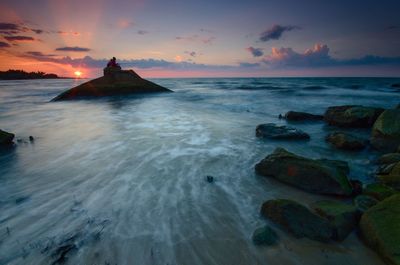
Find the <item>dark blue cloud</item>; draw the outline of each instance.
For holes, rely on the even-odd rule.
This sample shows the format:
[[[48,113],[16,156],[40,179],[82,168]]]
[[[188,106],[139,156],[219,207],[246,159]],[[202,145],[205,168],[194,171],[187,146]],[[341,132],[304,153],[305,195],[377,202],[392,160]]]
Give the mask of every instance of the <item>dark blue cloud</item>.
[[[65,47],[62,47],[54,49],[57,51],[61,51],[76,52],[87,52],[91,50],[92,49],[81,47],[76,47],[78,46],[72,47],[68,47],[69,46]]]
[[[266,42],[267,41],[272,40],[276,40],[280,39],[283,33],[286,32],[291,31],[296,29],[300,29],[301,28],[297,26],[287,25],[289,26],[284,26],[276,24],[270,28],[260,34],[260,41]]]
[[[263,56],[264,52],[263,54],[263,49],[261,48],[260,48],[249,47],[245,49],[250,52],[254,57],[259,57]]]

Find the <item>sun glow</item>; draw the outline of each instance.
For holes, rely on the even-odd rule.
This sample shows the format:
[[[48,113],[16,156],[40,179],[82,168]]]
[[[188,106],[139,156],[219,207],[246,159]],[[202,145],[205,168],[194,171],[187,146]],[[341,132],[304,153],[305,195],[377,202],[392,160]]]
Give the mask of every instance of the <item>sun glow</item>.
[[[75,71],[74,73],[77,78],[81,77],[82,73],[81,71]]]

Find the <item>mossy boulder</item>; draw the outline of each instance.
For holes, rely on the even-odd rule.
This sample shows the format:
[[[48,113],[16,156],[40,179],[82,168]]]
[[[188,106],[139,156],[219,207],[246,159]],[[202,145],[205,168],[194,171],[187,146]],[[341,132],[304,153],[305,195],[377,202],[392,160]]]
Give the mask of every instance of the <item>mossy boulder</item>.
[[[362,215],[360,222],[360,228],[362,237],[367,244],[374,250],[378,252],[386,262],[387,264],[400,265],[400,194],[397,194],[385,199],[369,209]]]
[[[347,133],[339,132],[335,132],[330,134],[326,137],[326,141],[330,143],[334,146],[339,149],[353,151],[361,150],[365,148],[367,143],[367,141],[366,140]]]
[[[333,226],[334,232],[331,238],[338,241],[343,241],[354,229],[357,225],[359,220],[360,214],[356,207],[354,205],[336,201],[325,200],[321,201],[318,201],[312,204],[312,208],[316,211],[317,214],[329,220]]]
[[[282,199],[277,199],[275,200],[271,200],[264,202],[261,208],[261,214],[275,223],[281,226],[282,228],[298,238],[306,237],[315,240],[325,242],[330,241],[334,232],[334,228],[329,221],[313,213],[306,207],[294,201]]]
[[[134,94],[138,94],[160,92],[173,92],[166,88],[149,81],[142,78],[132,70],[122,70],[116,67],[108,67],[104,69],[104,76],[84,83],[68,90],[62,93],[52,100],[53,101],[69,100],[87,98],[94,98],[106,96],[110,96]]]
[[[317,115],[304,112],[288,111],[284,116],[285,119],[289,121],[314,121],[323,120],[323,116],[321,115]]]
[[[306,140],[310,138],[310,136],[306,133],[298,129],[292,127],[284,126],[280,126],[273,123],[269,123],[265,124],[261,124],[256,127],[256,136],[258,137],[270,139],[281,140]]]
[[[388,186],[378,183],[372,183],[374,184],[369,184],[365,186],[363,190],[363,194],[373,197],[378,200],[380,201],[395,194],[396,192],[394,189]]]
[[[279,238],[275,231],[270,227],[269,226],[265,226],[263,227],[257,228],[254,232],[252,236],[253,243],[256,245],[267,245],[269,246],[278,244],[277,243]]]
[[[360,106],[356,105],[345,105],[343,106],[337,106],[329,107],[326,111],[324,115],[324,120],[330,125],[341,127],[364,128],[370,128],[374,123],[378,117],[385,109],[380,108]]]
[[[387,167],[390,167],[387,171],[383,172],[379,175],[378,176],[379,181],[386,185],[387,185],[394,188],[398,190],[400,190],[400,162],[396,162],[398,163],[391,164]]]
[[[14,134],[1,130],[0,131],[0,147],[3,146],[11,145],[13,142],[13,140],[15,136]]]
[[[272,177],[278,180],[309,192],[332,195],[343,195],[347,196],[352,194],[352,189],[347,176],[349,170],[346,162],[334,160],[320,159],[311,159],[296,155],[281,148],[277,148],[273,153],[267,156],[257,164],[255,166],[255,171],[262,176]]]
[[[390,152],[395,152],[400,144],[400,109],[390,109],[384,111],[378,118],[374,124],[373,129],[372,127],[371,143],[373,147],[381,151]]]
[[[378,203],[378,200],[371,196],[363,194],[356,196],[353,201],[355,206],[359,212],[360,211],[362,213],[366,211],[370,208]]]

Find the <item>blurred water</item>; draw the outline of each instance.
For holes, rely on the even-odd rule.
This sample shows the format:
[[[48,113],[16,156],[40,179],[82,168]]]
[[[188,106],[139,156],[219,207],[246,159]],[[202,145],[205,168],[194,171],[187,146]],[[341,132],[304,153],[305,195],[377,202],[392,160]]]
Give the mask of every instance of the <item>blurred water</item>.
[[[325,197],[309,194],[254,174],[254,165],[279,145],[306,157],[340,159],[349,161],[351,169],[350,177],[367,183],[373,181],[371,174],[374,169],[371,161],[378,155],[369,149],[360,153],[348,153],[334,150],[323,141],[326,134],[335,129],[318,122],[291,124],[311,134],[311,140],[306,142],[284,142],[260,140],[255,137],[256,124],[270,122],[285,124],[276,116],[289,110],[323,113],[327,106],[346,104],[358,104],[385,107],[392,107],[399,103],[399,90],[390,87],[400,79],[336,78],[280,78],[266,79],[243,79],[164,79],[152,80],[176,92],[156,95],[108,98],[88,101],[48,103],[57,94],[86,80],[33,80],[0,82],[0,128],[15,133],[17,138],[22,140],[14,149],[0,152],[0,264],[52,264],[65,255],[66,264],[382,264],[378,257],[360,242],[354,233],[342,243],[323,244],[306,239],[296,239],[277,229],[281,240],[277,247],[255,247],[251,241],[251,235],[255,228],[267,222],[259,216],[259,209],[263,201],[273,198],[290,198],[306,204]],[[216,182],[211,184],[204,181],[207,175],[214,175]],[[351,130],[368,138],[369,130]],[[30,134],[36,138],[33,144],[26,141]]]

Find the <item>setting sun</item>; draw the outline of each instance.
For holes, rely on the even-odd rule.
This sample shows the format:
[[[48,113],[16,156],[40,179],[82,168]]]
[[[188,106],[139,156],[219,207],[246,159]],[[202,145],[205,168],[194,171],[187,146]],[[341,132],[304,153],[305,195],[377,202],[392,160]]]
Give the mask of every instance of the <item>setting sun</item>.
[[[82,73],[83,72],[77,71],[74,72],[74,73],[76,77],[81,77]]]

